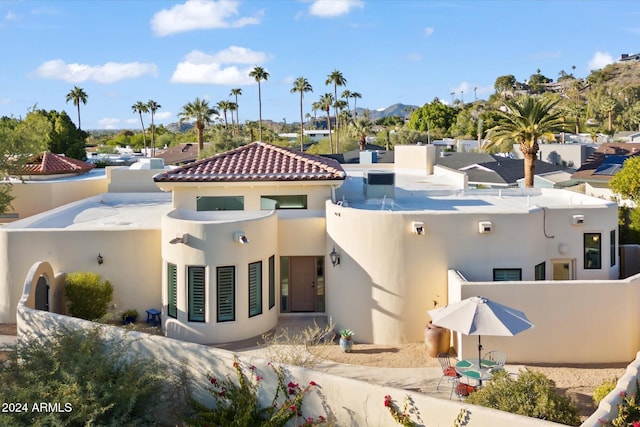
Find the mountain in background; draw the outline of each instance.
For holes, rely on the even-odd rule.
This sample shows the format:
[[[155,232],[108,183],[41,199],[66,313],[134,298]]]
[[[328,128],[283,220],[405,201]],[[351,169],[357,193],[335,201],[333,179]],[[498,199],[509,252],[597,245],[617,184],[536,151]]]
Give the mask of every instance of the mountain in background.
[[[401,103],[397,103],[382,109],[372,110],[368,110],[369,112],[371,121],[375,122],[377,120],[383,118],[395,116],[402,117],[408,117],[412,113],[410,112],[420,107],[412,105],[406,105]],[[358,107],[356,111],[359,117],[362,117],[367,109],[362,108]]]

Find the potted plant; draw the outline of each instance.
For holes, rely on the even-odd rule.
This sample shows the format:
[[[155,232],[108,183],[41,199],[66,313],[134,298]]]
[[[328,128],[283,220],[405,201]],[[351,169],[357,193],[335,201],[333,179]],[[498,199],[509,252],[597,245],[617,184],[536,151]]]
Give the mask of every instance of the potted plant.
[[[351,352],[353,345],[353,338],[354,332],[350,329],[345,329],[347,328],[339,330],[340,336],[340,347],[343,352]]]
[[[124,312],[122,316],[122,320],[125,325],[127,324],[136,323],[139,314],[136,309],[129,309],[125,311]]]

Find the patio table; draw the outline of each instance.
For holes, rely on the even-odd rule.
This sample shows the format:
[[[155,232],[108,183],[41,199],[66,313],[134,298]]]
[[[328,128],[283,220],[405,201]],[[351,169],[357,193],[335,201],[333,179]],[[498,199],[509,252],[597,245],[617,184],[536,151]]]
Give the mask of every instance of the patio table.
[[[463,359],[457,362],[455,366],[456,372],[465,377],[478,381],[479,385],[482,385],[482,381],[491,379],[493,368],[499,368],[497,364],[491,360],[479,359],[475,359]]]

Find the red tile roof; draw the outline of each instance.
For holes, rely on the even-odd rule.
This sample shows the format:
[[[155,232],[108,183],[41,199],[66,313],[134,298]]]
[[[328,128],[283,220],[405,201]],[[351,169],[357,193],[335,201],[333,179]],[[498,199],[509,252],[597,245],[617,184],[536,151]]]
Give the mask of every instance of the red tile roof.
[[[231,182],[254,181],[291,181],[344,180],[346,175],[339,163],[335,160],[307,154],[261,142],[254,142],[239,148],[168,171],[154,176],[154,182]]]
[[[25,175],[45,175],[68,174],[79,174],[87,172],[95,167],[94,165],[89,163],[61,155],[49,152],[45,152],[31,159],[29,163],[23,166],[19,173]]]

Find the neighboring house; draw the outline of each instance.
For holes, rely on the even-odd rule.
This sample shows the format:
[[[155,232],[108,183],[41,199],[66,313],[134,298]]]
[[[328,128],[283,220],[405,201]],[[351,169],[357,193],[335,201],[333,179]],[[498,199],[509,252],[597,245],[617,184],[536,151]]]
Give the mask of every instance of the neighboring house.
[[[198,143],[180,143],[180,145],[168,147],[161,149],[156,149],[156,157],[164,160],[164,164],[169,165],[180,165],[192,162],[198,159]],[[211,143],[204,143],[203,148],[205,149],[209,147]]]
[[[483,153],[448,153],[444,152],[436,159],[437,164],[452,169],[464,172],[468,175],[468,184],[473,187],[484,188],[495,188],[518,187],[518,181],[524,177],[524,160],[511,158]],[[543,174],[560,171],[565,168],[538,160],[535,165],[536,169],[536,174]]]
[[[624,161],[629,158],[640,154],[640,143],[606,143],[600,145],[597,149],[571,177],[575,182],[584,185],[584,193],[591,196],[598,197],[608,200],[614,199],[614,194],[609,187],[609,181],[623,166]]]
[[[623,131],[621,132],[616,132],[613,136],[613,140],[616,142],[640,142],[640,131]]]
[[[551,172],[538,174],[537,172],[534,178],[534,188],[564,188],[571,185],[574,185],[574,183],[571,179],[571,173],[567,171],[558,171],[556,172]],[[518,186],[524,188],[524,178],[522,178],[517,180]]]
[[[331,317],[337,326],[355,329],[360,343],[395,344],[422,341],[427,310],[447,302],[450,269],[455,269],[471,280],[489,281],[548,280],[611,280],[619,278],[617,204],[560,189],[510,189],[478,190],[464,188],[464,173],[437,165],[435,146],[395,146],[395,164],[341,165],[332,160],[258,142],[165,172],[115,169],[148,181],[150,175],[165,193],[107,193],[0,227],[0,323],[15,319],[15,308],[30,267],[39,261],[48,261],[57,275],[43,278],[38,305],[60,313],[65,311],[60,292],[46,288],[67,273],[78,270],[95,271],[109,279],[115,287],[113,304],[123,308],[161,308],[163,327],[167,336],[200,343],[221,343],[258,336],[274,327],[279,316],[300,313],[321,313]]]
[[[559,143],[543,144],[539,144],[538,159],[548,163],[574,169],[578,169],[589,157],[597,149],[598,145],[590,142],[586,143],[578,142],[570,144],[567,138],[567,143],[563,144]],[[514,158],[523,159],[519,145],[515,144],[512,151]]]

